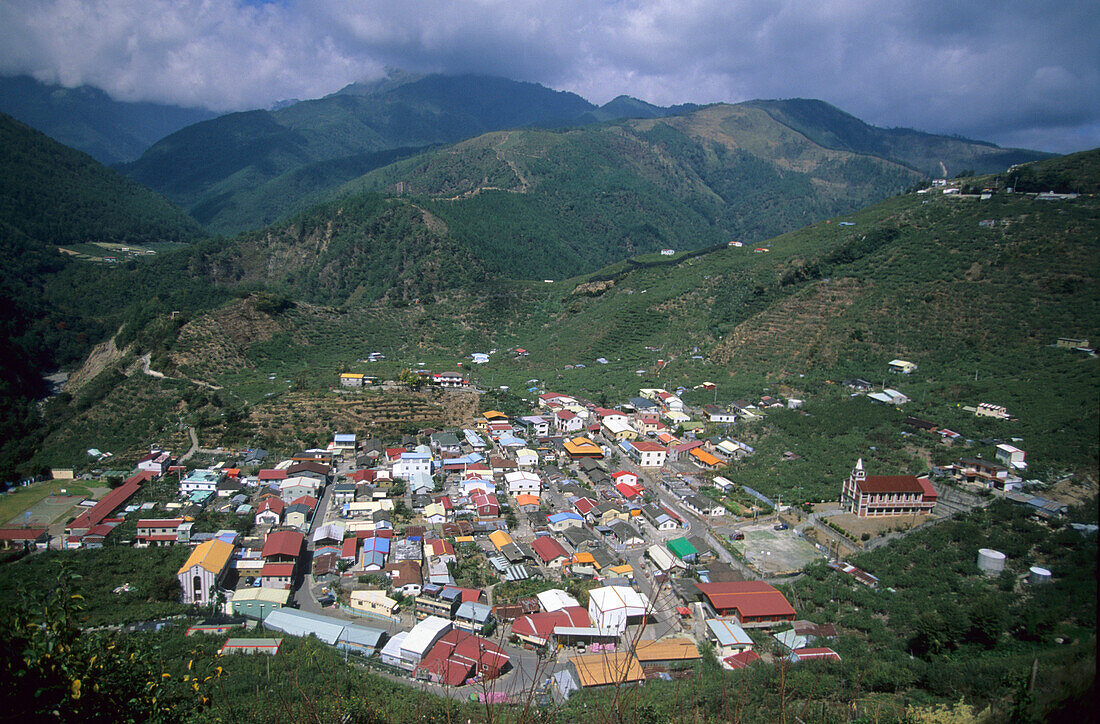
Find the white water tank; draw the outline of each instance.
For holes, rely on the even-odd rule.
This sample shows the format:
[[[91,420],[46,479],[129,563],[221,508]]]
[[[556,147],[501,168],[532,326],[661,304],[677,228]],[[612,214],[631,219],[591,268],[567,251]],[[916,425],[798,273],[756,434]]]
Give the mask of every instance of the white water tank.
[[[1033,584],[1041,584],[1050,583],[1052,580],[1052,573],[1047,569],[1038,566],[1034,566],[1029,569],[1029,582]]]
[[[999,575],[1004,569],[1006,557],[1004,553],[991,549],[984,548],[979,550],[977,561],[978,568],[986,575],[992,576]]]

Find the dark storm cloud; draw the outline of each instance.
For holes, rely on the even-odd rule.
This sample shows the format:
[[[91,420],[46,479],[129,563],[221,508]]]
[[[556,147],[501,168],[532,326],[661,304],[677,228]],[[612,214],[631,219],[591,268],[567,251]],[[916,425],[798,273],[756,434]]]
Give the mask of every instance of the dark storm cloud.
[[[321,96],[355,80],[377,77],[387,65],[418,71],[473,72],[501,75],[574,91],[599,104],[623,92],[660,104],[801,96],[820,98],[877,125],[898,125],[1061,151],[1100,146],[1100,45],[1096,41],[1100,14],[1087,2],[1000,2],[996,3],[712,1],[708,0],[569,2],[471,0],[467,2],[326,0],[255,3],[151,0],[7,0],[0,4],[0,73],[31,73],[44,81],[98,85],[119,98],[204,105],[220,110],[262,106],[283,98]]]

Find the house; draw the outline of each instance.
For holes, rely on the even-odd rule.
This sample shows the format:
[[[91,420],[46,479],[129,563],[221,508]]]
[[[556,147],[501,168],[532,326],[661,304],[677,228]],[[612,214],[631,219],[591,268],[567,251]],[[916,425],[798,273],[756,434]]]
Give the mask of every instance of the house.
[[[569,663],[577,681],[585,688],[591,688],[629,683],[637,683],[645,680],[645,674],[637,658],[629,652],[603,652],[571,657]]]
[[[341,387],[352,388],[362,387],[364,383],[364,379],[365,375],[361,373],[341,373],[339,376],[339,380]]]
[[[469,631],[480,631],[491,623],[493,619],[491,606],[477,601],[462,601],[455,612],[454,619],[454,626]]]
[[[476,511],[479,517],[495,517],[499,516],[500,510],[499,502],[495,495],[491,494],[485,494],[478,492],[470,496],[470,500]]]
[[[279,482],[279,496],[285,503],[289,504],[298,499],[304,496],[310,496],[316,498],[320,487],[322,486],[322,482],[315,477],[308,476],[297,475],[288,477]]]
[[[512,623],[511,634],[520,641],[538,647],[545,646],[550,643],[556,628],[577,629],[590,627],[590,621],[587,611],[581,606],[565,606],[555,610],[529,614],[516,618]]]
[[[291,590],[296,571],[296,562],[265,562],[257,577],[260,581],[260,586],[266,588],[272,588],[284,590]]]
[[[235,591],[229,604],[230,614],[262,621],[270,612],[286,605],[292,593],[289,589],[246,587]]]
[[[721,460],[701,447],[694,447],[688,452],[688,456],[694,464],[701,468],[708,470],[712,470],[718,468],[723,464]]]
[[[200,544],[191,553],[187,560],[177,573],[182,593],[181,602],[187,604],[207,604],[212,602],[216,590],[220,585],[229,568],[229,563],[235,550],[235,545],[216,539],[211,539]]]
[[[577,460],[585,458],[593,458],[598,459],[602,458],[604,454],[601,447],[588,438],[582,436],[569,439],[563,442],[563,448],[566,454],[570,459]]]
[[[221,479],[221,473],[215,470],[205,469],[197,469],[192,471],[184,478],[179,482],[179,490],[181,494],[189,495],[196,492],[203,492],[216,493],[217,489],[217,485]]]
[[[528,437],[544,437],[550,434],[550,422],[546,417],[532,415],[518,418],[516,421],[524,430]]]
[[[312,517],[313,511],[316,505],[316,499],[311,496],[302,496],[294,501],[285,509],[284,516],[284,525],[304,530],[307,526]]]
[[[605,437],[614,442],[620,442],[626,440],[636,440],[640,436],[638,431],[631,426],[624,418],[608,416],[600,422],[601,432]]]
[[[980,458],[960,458],[950,468],[955,479],[960,482],[981,484],[987,488],[995,488],[1008,491],[1019,487],[1023,480],[1015,475],[1006,467],[994,462]]]
[[[139,460],[137,464],[137,468],[142,471],[150,472],[159,477],[165,473],[176,461],[171,453],[159,450],[152,450],[151,452]]]
[[[179,543],[186,544],[190,542],[190,535],[193,524],[181,518],[174,518],[170,519],[140,519],[137,523],[136,537],[140,544],[151,546],[165,546],[174,545]]]
[[[634,649],[634,653],[643,670],[656,668],[665,669],[675,664],[691,663],[701,660],[701,655],[695,642],[689,638],[675,637],[657,640],[644,640],[637,643]]]
[[[694,563],[698,555],[698,551],[692,543],[685,537],[679,537],[668,541],[666,545],[671,553],[686,563]]]
[[[295,562],[300,555],[304,540],[302,532],[282,530],[269,533],[263,544],[261,555],[265,562]]]
[[[652,527],[661,532],[674,531],[681,527],[680,521],[673,517],[665,510],[653,504],[642,505],[642,516]]]
[[[361,569],[367,572],[380,571],[384,568],[386,559],[390,549],[390,538],[376,536],[363,540],[362,547],[360,551],[359,564]]]
[[[867,476],[860,458],[854,469],[842,486],[841,505],[861,517],[904,515],[925,515],[930,513],[936,504],[938,494],[928,480],[908,475],[892,476]]]
[[[457,436],[451,432],[435,432],[430,437],[430,447],[444,456],[460,455],[461,451],[461,444]]]
[[[562,532],[562,535],[574,550],[580,550],[584,548],[592,548],[597,546],[601,543],[594,533],[586,527],[582,526],[568,528]]]
[[[714,423],[735,423],[737,418],[736,414],[715,404],[707,404],[703,406],[704,412],[707,416],[708,421]]]
[[[431,477],[431,454],[419,452],[403,452],[393,466],[393,476],[407,480],[421,479],[425,476]]]
[[[322,642],[334,646],[344,633],[346,623],[334,618],[285,607],[276,609],[267,614],[263,621],[266,629],[282,632],[291,635],[300,637],[313,636]]]
[[[219,657],[235,653],[242,654],[257,654],[276,655],[280,649],[283,639],[279,638],[232,638],[227,639],[218,652]]]
[[[570,556],[557,540],[549,536],[541,536],[534,539],[532,543],[532,548],[539,559],[542,563],[550,568],[560,568],[569,561]]]
[[[624,484],[633,487],[637,487],[639,483],[639,480],[637,475],[631,472],[623,470],[620,470],[611,474],[612,481],[616,484]]]
[[[916,364],[911,362],[899,359],[889,361],[888,368],[890,372],[902,374],[910,374],[918,368]]]
[[[708,638],[715,646],[718,657],[723,658],[747,651],[751,651],[754,646],[754,642],[743,628],[734,621],[726,619],[706,619]]]
[[[391,620],[396,616],[399,607],[397,601],[387,596],[384,591],[373,589],[351,591],[350,597],[350,607],[356,613],[370,617]]]
[[[834,651],[828,648],[804,648],[791,651],[788,657],[792,663],[798,663],[815,660],[828,661],[840,661],[841,657]]]
[[[578,432],[584,428],[585,422],[584,418],[567,409],[560,409],[553,412],[554,428],[560,433],[573,433]]]
[[[108,493],[90,509],[77,516],[65,529],[65,535],[69,538],[78,539],[95,527],[99,525],[112,513],[120,507],[138,491],[143,483],[154,478],[153,473],[142,471],[126,479],[123,484]]]
[[[683,503],[686,508],[697,515],[704,517],[720,517],[726,515],[726,510],[723,505],[703,495],[689,495],[683,499]]]
[[[522,493],[515,496],[516,502],[516,507],[525,512],[531,512],[538,511],[541,505],[539,497],[537,495]]]
[[[834,626],[830,624],[821,625],[808,621],[791,621],[792,628],[782,632],[774,634],[773,638],[785,648],[791,651],[808,647],[820,640],[836,638],[836,631]]]
[[[523,471],[509,472],[504,476],[507,487],[508,494],[514,497],[523,494],[531,494],[538,496],[541,492],[541,480],[538,474],[531,472]]]
[[[655,441],[649,440],[637,440],[633,441],[624,441],[620,443],[620,448],[641,467],[658,468],[665,466],[668,454],[667,449]]]
[[[756,662],[762,660],[760,656],[751,650],[743,652],[726,657],[721,660],[723,668],[731,670],[739,670],[744,669]]]
[[[695,583],[706,609],[713,618],[730,618],[743,627],[769,627],[781,622],[794,620],[795,610],[779,591],[763,581],[743,581],[739,582]]]
[[[476,679],[482,681],[496,679],[509,665],[509,657],[500,647],[488,640],[464,631],[451,629],[439,638],[427,653],[421,656],[414,669],[416,678],[448,686],[460,686]],[[402,650],[409,645],[407,638]]]
[[[889,388],[885,388],[880,392],[872,393],[867,395],[867,398],[878,403],[899,406],[909,402],[909,398],[902,393],[894,389]]]
[[[632,525],[622,520],[615,520],[607,525],[621,546],[635,546],[644,544],[645,540]]]
[[[419,560],[402,560],[385,565],[384,571],[391,577],[391,587],[405,596],[412,597],[418,596],[422,591],[422,574]]]
[[[34,548],[40,550],[47,548],[49,544],[50,536],[47,528],[0,528],[0,545],[4,549],[20,548],[27,550]]]
[[[331,500],[333,504],[338,505],[355,501],[357,488],[356,483],[351,482],[347,483],[341,483],[332,487]]]
[[[562,532],[570,528],[584,526],[584,519],[577,513],[569,511],[558,512],[547,517],[550,530],[554,532]]]
[[[621,635],[629,624],[640,623],[649,615],[650,601],[644,594],[625,586],[605,586],[589,590],[588,612],[592,623],[596,628],[616,631]]]
[[[1025,460],[1026,452],[1009,444],[997,444],[995,456],[998,460],[1008,467],[1018,470],[1024,470],[1028,466]]]
[[[619,482],[614,485],[617,492],[627,501],[631,501],[642,496],[642,491],[639,489],[623,482]]]
[[[415,625],[409,632],[401,646],[399,667],[412,671],[418,666],[423,658],[444,635],[452,630],[453,626],[451,621],[437,616],[429,616]]]
[[[356,435],[352,433],[335,433],[331,447],[336,453],[355,453],[357,445]]]
[[[874,385],[870,382],[861,378],[854,378],[841,381],[843,386],[858,392],[867,392],[873,389]]]

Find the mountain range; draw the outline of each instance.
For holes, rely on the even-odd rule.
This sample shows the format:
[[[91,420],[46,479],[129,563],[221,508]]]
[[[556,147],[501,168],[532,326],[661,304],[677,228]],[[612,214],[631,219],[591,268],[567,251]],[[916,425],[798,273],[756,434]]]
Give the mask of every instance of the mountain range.
[[[707,112],[696,105],[662,108],[622,96],[599,108],[572,93],[554,91],[535,84],[483,76],[399,75],[380,83],[350,86],[325,98],[297,103],[277,110],[231,114],[187,127],[157,142],[135,161],[119,167],[124,173],[171,199],[212,232],[230,234],[271,224],[324,199],[339,186],[404,157],[497,130],[586,128],[603,134],[604,126],[626,118],[663,119],[670,123],[681,117]],[[733,107],[762,111],[737,131],[737,145],[752,153],[780,134],[795,134],[827,150],[872,156],[902,164],[918,175],[954,175],[964,170],[994,172],[1010,165],[1047,156],[1033,152],[1003,149],[987,144],[911,131],[876,129],[825,103],[811,101],[755,102]],[[783,156],[783,147],[770,147],[764,155]],[[880,199],[894,189],[883,189]]]
[[[622,97],[599,109],[575,95],[500,79],[392,74],[381,83],[352,85],[326,98],[208,120],[170,134],[121,171],[148,182],[158,179],[170,199],[198,193],[199,207],[222,210],[205,219],[250,229],[233,238],[212,238],[190,217],[140,184],[10,118],[0,119],[5,177],[0,192],[4,242],[15,262],[0,295],[8,309],[8,393],[26,402],[42,392],[40,371],[72,364],[113,330],[118,344],[166,354],[186,320],[239,295],[263,294],[265,308],[294,309],[301,303],[369,317],[399,336],[424,325],[423,308],[452,310],[461,325],[432,323],[434,345],[520,332],[539,315],[554,309],[559,321],[535,335],[605,339],[569,326],[592,315],[605,319],[609,330],[631,330],[626,337],[603,340],[614,348],[655,332],[646,307],[630,306],[629,321],[615,311],[597,312],[604,283],[633,268],[667,268],[633,260],[666,249],[678,256],[738,244],[772,249],[772,237],[867,207],[943,171],[997,169],[1024,162],[1005,183],[1079,185],[1092,173],[1092,159],[1026,164],[1045,155],[899,129],[876,129],[820,101],[793,100],[660,108]],[[775,300],[769,280],[754,278],[713,289],[708,301],[762,312]],[[716,346],[735,319],[721,309],[702,316],[713,321],[689,335]],[[112,245],[130,244],[158,254],[105,265],[87,261],[112,255]],[[586,279],[577,294],[544,296],[542,280]],[[22,440],[35,413],[16,404]],[[259,227],[258,209],[277,221]],[[516,313],[501,323],[501,309]]]
[[[190,108],[147,102],[132,102],[116,101],[103,91],[88,85],[70,88],[44,83],[26,75],[0,77],[0,110],[48,135],[61,143],[89,154],[98,161],[107,165],[135,160],[157,140],[189,125],[213,118],[218,114],[203,108]]]

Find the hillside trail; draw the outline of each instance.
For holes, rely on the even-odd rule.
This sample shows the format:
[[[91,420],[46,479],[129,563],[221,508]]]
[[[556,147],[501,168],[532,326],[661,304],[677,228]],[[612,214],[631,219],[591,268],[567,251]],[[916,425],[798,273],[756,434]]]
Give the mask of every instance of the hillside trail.
[[[151,369],[151,353],[146,353],[139,358],[142,373],[157,379],[180,379],[191,383],[197,386],[206,388],[215,391],[223,389],[222,386],[212,384],[207,382],[186,377],[174,378],[168,377],[162,372]]]
[[[520,188],[503,188],[496,186],[479,186],[451,197],[442,198],[445,201],[457,201],[475,196],[484,191],[493,190],[524,194],[528,192],[530,184],[528,179],[518,165],[512,159],[505,156],[502,152],[502,147],[512,137],[512,131],[504,133],[503,138],[495,144],[494,149],[497,159],[508,165],[520,183]]]

